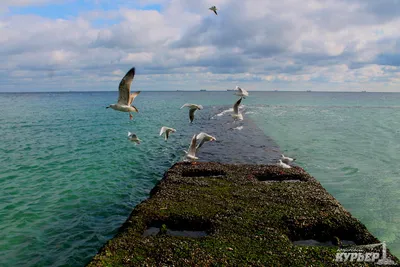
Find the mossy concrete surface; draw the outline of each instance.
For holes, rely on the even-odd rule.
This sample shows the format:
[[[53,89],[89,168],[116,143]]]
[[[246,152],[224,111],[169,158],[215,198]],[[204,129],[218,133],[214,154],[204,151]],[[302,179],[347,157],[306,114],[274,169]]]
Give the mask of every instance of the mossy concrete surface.
[[[371,263],[354,261],[335,262],[337,249],[349,240],[358,245],[381,243],[362,224],[347,211],[323,188],[319,182],[299,167],[284,169],[277,166],[209,163],[182,163],[176,164],[166,172],[164,176],[150,193],[150,198],[137,205],[116,236],[107,242],[87,266],[272,266],[376,266]],[[321,242],[331,242],[333,246],[313,246],[297,245],[294,241],[311,239]],[[399,260],[391,255],[388,249],[387,257],[399,264]]]

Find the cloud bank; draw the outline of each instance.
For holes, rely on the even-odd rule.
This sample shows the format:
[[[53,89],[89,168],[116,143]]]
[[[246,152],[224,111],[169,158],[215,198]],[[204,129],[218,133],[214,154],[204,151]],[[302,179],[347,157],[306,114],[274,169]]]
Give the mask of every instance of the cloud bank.
[[[368,0],[288,0],[282,1],[262,0],[248,0],[240,2],[233,0],[153,0],[145,1],[70,0],[66,1],[46,0],[3,0],[0,7],[0,91],[21,91],[116,90],[119,80],[132,65],[138,69],[134,87],[143,90],[198,90],[204,88],[211,90],[225,90],[238,84],[250,90],[272,90],[387,91],[400,91],[400,41],[400,3],[389,0],[376,1]],[[207,8],[215,4],[219,10],[218,17]],[[78,11],[70,12],[71,7],[82,7]]]

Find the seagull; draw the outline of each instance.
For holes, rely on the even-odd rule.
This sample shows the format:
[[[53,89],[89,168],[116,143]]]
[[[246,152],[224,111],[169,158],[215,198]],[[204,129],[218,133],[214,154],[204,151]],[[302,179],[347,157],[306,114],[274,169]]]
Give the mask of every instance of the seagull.
[[[279,166],[283,168],[290,168],[292,167],[284,163],[280,160],[279,161],[277,164]]]
[[[241,88],[238,86],[236,86],[235,90],[238,90],[234,95],[240,96],[244,98],[250,94],[246,91],[247,90]]]
[[[211,10],[217,15],[219,14],[217,14],[217,10],[216,6],[213,6],[208,9]]]
[[[123,112],[129,112],[129,116],[131,120],[133,117],[131,113],[132,112],[138,112],[138,110],[135,106],[131,106],[132,103],[137,96],[141,91],[138,91],[134,93],[130,94],[130,87],[135,74],[135,69],[133,66],[126,74],[120,82],[119,87],[119,95],[117,104],[112,104],[105,108],[110,108]]]
[[[140,140],[141,141],[137,136],[136,134],[129,132],[128,133],[128,139],[131,141],[135,142],[136,144],[140,144]]]
[[[281,153],[281,158],[282,162],[283,162],[287,164],[288,164],[296,160],[297,159],[293,158],[287,157],[282,154]]]
[[[195,156],[196,150],[196,134],[194,134],[194,136],[192,138],[191,143],[188,150],[190,151],[186,152],[188,151],[183,151],[186,153],[186,157],[191,160],[196,160],[199,158]]]
[[[233,109],[233,113],[235,114],[231,115],[234,117],[235,121],[236,119],[243,120],[243,116],[242,115],[239,111],[239,106],[242,100],[242,97],[234,104]]]
[[[160,136],[165,133],[165,140],[167,140],[171,132],[174,133],[172,132],[176,132],[176,130],[175,129],[164,126],[163,126],[160,131],[160,135],[159,133]]]
[[[183,105],[180,109],[182,109],[184,107],[188,107],[189,109],[189,118],[191,123],[193,122],[194,118],[194,114],[196,110],[200,110],[204,108],[203,107],[202,105],[192,104],[187,103]]]
[[[201,139],[201,142],[197,145],[196,150],[197,150],[207,141],[216,141],[216,138],[206,133],[202,132],[200,133],[196,136],[196,141],[200,141]]]

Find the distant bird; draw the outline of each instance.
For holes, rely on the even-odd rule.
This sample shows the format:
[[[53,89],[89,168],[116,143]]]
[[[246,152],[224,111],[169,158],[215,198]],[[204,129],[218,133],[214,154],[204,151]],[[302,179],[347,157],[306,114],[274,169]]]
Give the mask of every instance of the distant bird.
[[[212,141],[210,142],[215,141],[216,141],[216,138],[206,133],[202,132],[200,133],[196,136],[196,140],[197,142],[199,141],[201,142],[197,145],[196,150],[198,150],[205,142]]]
[[[192,104],[187,103],[183,105],[180,109],[182,109],[184,107],[188,107],[189,109],[189,118],[191,123],[193,122],[194,118],[194,114],[196,110],[200,110],[204,108],[203,107],[202,105]]]
[[[111,108],[118,111],[125,112],[129,112],[129,116],[131,120],[133,117],[131,113],[132,112],[138,112],[138,110],[135,106],[131,106],[132,103],[137,96],[141,91],[138,91],[134,93],[130,94],[130,87],[134,77],[135,73],[135,69],[133,66],[126,74],[120,82],[119,87],[119,96],[117,104],[112,104],[105,108]]]
[[[242,96],[234,105],[233,108],[233,113],[232,115],[236,121],[236,119],[240,120],[243,120],[243,116],[239,111],[239,106],[242,100]]]
[[[287,164],[288,164],[296,160],[297,159],[293,158],[287,157],[282,154],[281,153],[281,158],[282,162],[283,162]]]
[[[217,15],[219,14],[217,14],[217,10],[216,6],[213,6],[208,9],[211,10]]]
[[[292,167],[284,163],[280,160],[279,161],[277,164],[279,166],[283,168],[290,168]]]
[[[175,129],[164,126],[163,126],[160,131],[160,135],[159,133],[160,136],[165,133],[165,140],[167,140],[171,132],[174,133],[172,132],[176,132],[176,130]]]
[[[135,142],[136,144],[140,144],[140,140],[141,141],[137,136],[136,134],[129,132],[128,133],[128,139],[131,141]]]
[[[246,91],[246,90],[239,87],[240,86],[235,86],[237,87],[234,89],[238,91],[234,94],[236,95],[244,98],[250,94]]]
[[[191,143],[189,147],[188,151],[183,151],[186,153],[186,157],[191,160],[196,160],[199,158],[195,156],[196,152],[196,134],[194,134],[192,138]]]

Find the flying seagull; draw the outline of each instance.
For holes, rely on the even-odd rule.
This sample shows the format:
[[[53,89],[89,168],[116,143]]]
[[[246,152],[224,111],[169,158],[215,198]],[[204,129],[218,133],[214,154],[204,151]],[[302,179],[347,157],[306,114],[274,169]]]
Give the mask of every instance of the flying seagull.
[[[180,109],[182,109],[184,107],[188,107],[189,109],[189,118],[191,123],[193,122],[194,118],[194,114],[196,110],[200,110],[204,108],[203,107],[202,105],[192,104],[187,103],[183,105]]]
[[[242,96],[234,105],[233,108],[233,113],[235,114],[231,115],[234,117],[235,121],[236,119],[243,120],[243,116],[239,111],[239,106],[242,100]]]
[[[216,6],[213,6],[208,9],[211,10],[217,15],[219,14],[217,14],[217,10]]]
[[[280,160],[279,161],[277,164],[279,166],[283,168],[292,168],[290,166],[284,163]]]
[[[135,73],[135,69],[133,66],[126,74],[120,82],[119,87],[119,95],[117,104],[112,104],[105,108],[110,108],[123,112],[129,112],[129,116],[131,120],[133,117],[131,113],[132,112],[138,112],[138,110],[135,106],[131,106],[132,103],[137,96],[141,91],[133,92],[135,93],[130,94],[130,87],[134,77]]]
[[[128,139],[131,141],[135,142],[136,144],[140,144],[140,140],[141,141],[137,136],[136,134],[129,132],[128,133]]]
[[[234,89],[238,91],[234,94],[236,95],[244,98],[250,94],[245,90],[239,87],[240,86],[235,86],[237,87]]]
[[[195,156],[196,152],[196,134],[194,134],[192,138],[191,143],[189,147],[188,152],[187,151],[183,151],[186,153],[186,157],[191,160],[196,160],[199,158]]]
[[[174,133],[172,132],[176,132],[176,130],[172,128],[164,126],[163,126],[160,131],[160,135],[159,133],[160,136],[165,133],[165,140],[167,140],[171,132]]]
[[[209,141],[213,142],[211,141],[216,141],[216,138],[206,133],[202,132],[200,133],[196,136],[196,141],[200,141],[201,139],[201,142],[197,145],[196,150],[198,150],[207,140],[207,142]]]
[[[287,164],[288,164],[296,160],[297,159],[293,158],[287,157],[282,154],[281,153],[281,158],[282,162],[283,162]]]

